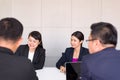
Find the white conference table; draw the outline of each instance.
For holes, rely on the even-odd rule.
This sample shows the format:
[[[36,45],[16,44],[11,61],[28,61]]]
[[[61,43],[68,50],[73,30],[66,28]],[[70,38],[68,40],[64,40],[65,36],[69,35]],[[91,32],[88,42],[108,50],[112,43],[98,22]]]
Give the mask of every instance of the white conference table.
[[[66,80],[66,76],[65,73],[61,73],[60,70],[59,70],[55,67],[44,67],[44,68],[40,70],[36,70],[37,75],[39,79],[40,80]]]

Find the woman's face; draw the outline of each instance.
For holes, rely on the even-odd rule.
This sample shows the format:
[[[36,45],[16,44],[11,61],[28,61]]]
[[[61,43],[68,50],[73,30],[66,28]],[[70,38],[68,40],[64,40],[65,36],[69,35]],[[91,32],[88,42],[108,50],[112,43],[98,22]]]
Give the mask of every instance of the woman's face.
[[[39,40],[37,40],[31,36],[29,36],[28,39],[28,45],[30,49],[36,49],[39,44],[40,44]]]
[[[80,41],[79,40],[77,37],[73,36],[71,36],[71,42],[70,42],[72,47],[75,48],[77,48],[81,46],[82,42]]]

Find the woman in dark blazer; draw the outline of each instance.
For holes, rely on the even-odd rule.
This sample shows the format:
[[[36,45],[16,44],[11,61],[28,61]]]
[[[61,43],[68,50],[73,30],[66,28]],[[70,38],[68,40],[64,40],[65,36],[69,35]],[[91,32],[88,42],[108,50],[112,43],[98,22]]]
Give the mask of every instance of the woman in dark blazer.
[[[41,34],[37,31],[33,31],[29,34],[28,39],[28,44],[24,45],[20,45],[20,46],[17,50],[15,54],[20,56],[24,56],[31,60],[31,61],[33,65],[35,70],[42,69],[44,65],[45,61],[45,49],[43,47]]]
[[[71,36],[71,41],[70,42],[72,47],[66,48],[65,52],[63,53],[62,54],[61,58],[57,61],[56,66],[59,70],[60,69],[61,72],[65,72],[66,71],[65,68],[65,63],[68,62],[76,62],[81,61],[83,56],[89,54],[89,52],[87,48],[83,47],[82,48],[83,39],[84,41],[84,36],[82,32],[78,31],[74,32]]]

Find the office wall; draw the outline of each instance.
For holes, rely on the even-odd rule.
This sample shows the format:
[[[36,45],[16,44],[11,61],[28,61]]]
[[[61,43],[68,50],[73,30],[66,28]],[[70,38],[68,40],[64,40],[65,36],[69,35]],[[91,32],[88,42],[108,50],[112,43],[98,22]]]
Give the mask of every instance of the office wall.
[[[70,46],[70,39],[71,35],[74,31],[79,30],[83,32],[85,36],[85,39],[87,39],[89,34],[90,29],[90,25],[95,22],[104,21],[113,23],[116,27],[118,31],[120,30],[119,25],[120,27],[120,7],[119,5],[120,1],[118,0],[0,0],[0,18],[2,18],[8,16],[16,17],[18,19],[23,23],[24,27],[23,39],[24,39],[22,44],[26,44],[27,43],[27,39],[28,33],[34,30],[37,30],[41,32],[42,34],[44,48],[46,49],[46,61],[45,65],[48,66],[55,66],[56,61],[58,60],[61,55],[61,53],[65,51],[65,48]],[[119,36],[117,48],[120,49],[120,37]],[[85,40],[83,46],[87,47],[87,42],[86,44]]]

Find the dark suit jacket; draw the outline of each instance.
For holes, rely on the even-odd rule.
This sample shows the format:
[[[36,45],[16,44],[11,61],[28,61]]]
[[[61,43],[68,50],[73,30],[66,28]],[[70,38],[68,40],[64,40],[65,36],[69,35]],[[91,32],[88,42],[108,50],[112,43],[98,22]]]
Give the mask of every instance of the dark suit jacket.
[[[82,73],[82,80],[120,80],[120,51],[118,51],[113,48],[107,48],[101,51],[90,55],[84,56],[82,62],[83,62],[81,66],[83,67],[81,67]]]
[[[43,48],[37,47],[36,51],[35,51],[32,63],[35,69],[35,70],[42,69],[44,65],[45,61],[45,49]],[[23,56],[27,57],[28,58],[29,49],[28,45],[22,45],[17,49],[16,54],[16,55]]]
[[[74,49],[75,48],[69,47],[71,48],[66,48],[65,53],[62,53],[62,57],[60,58],[56,64],[56,66],[59,70],[60,68],[60,66],[65,66],[65,63],[68,62],[72,62],[73,55]],[[81,47],[80,51],[80,55],[79,56],[78,61],[81,61],[82,57],[87,54],[89,54],[89,52],[87,48]]]
[[[15,56],[14,53],[10,50],[6,48],[0,47],[0,80],[38,80],[37,75],[36,77],[36,72],[35,72],[33,67],[30,61],[30,60],[27,59],[27,58]]]

